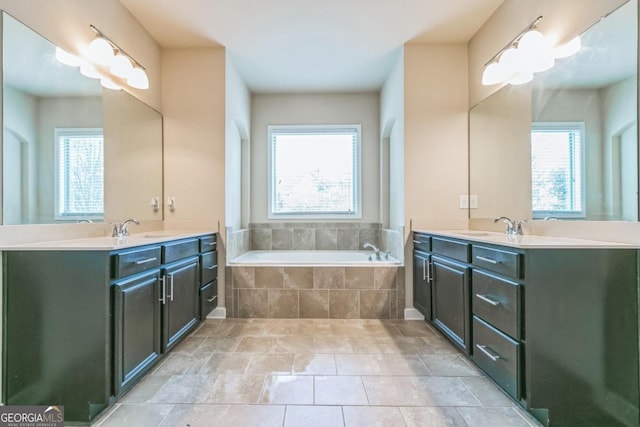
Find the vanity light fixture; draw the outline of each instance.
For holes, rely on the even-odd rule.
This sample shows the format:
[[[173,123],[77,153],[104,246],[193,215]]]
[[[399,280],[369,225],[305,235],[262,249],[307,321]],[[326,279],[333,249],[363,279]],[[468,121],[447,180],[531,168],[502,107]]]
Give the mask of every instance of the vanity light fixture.
[[[482,85],[492,85],[502,83],[517,85],[531,82],[534,73],[546,71],[553,67],[556,59],[568,57],[576,53],[581,47],[579,36],[569,42],[558,47],[554,47],[552,42],[535,28],[543,16],[539,16],[530,25],[507,44],[486,63],[482,78]]]
[[[96,36],[87,47],[84,53],[85,59],[72,55],[60,48],[56,47],[56,57],[61,63],[71,66],[80,66],[80,72],[87,77],[100,79],[101,85],[106,88],[116,90],[122,89],[119,83],[122,81],[135,89],[149,89],[149,81],[144,67],[93,25],[89,27],[96,32]]]

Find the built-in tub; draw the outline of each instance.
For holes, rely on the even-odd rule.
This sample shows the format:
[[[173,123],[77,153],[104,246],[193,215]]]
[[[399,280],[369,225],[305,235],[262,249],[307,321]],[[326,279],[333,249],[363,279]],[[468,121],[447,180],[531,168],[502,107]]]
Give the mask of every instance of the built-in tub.
[[[388,319],[402,318],[404,314],[404,268],[401,262],[390,256],[388,260],[384,254],[379,261],[372,251],[320,250],[311,251],[291,250],[264,251],[255,250],[247,252],[228,262],[226,285],[226,307],[228,317],[251,318],[324,318],[347,319],[351,318]]]
[[[277,251],[256,250],[245,253],[229,262],[230,266],[342,266],[396,266],[402,264],[390,255],[381,254],[381,260],[377,260],[375,254],[371,251],[324,250],[307,251],[297,250],[288,251],[282,250]]]

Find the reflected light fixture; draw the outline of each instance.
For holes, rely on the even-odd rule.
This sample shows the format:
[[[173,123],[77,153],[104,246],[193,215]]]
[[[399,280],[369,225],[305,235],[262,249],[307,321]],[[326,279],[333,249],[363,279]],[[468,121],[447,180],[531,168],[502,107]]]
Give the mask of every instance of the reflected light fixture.
[[[482,85],[492,85],[504,83],[515,85],[525,84],[532,80],[534,74],[551,69],[555,64],[555,60],[573,55],[581,48],[580,38],[576,37],[564,45],[556,47],[535,27],[543,17],[539,16],[530,25],[507,44],[486,63],[482,77]]]
[[[84,51],[85,59],[73,55],[56,46],[56,57],[61,63],[71,66],[80,66],[80,72],[84,75],[91,78],[100,79],[101,85],[106,88],[116,90],[122,89],[121,82],[137,89],[149,89],[149,81],[144,67],[93,25],[89,26],[97,34]]]

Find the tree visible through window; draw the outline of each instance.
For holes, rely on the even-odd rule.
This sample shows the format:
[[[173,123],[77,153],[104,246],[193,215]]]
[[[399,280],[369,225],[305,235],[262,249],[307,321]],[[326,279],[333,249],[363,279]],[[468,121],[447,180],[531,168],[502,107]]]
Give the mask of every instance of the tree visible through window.
[[[102,129],[56,129],[56,171],[57,175],[56,186],[56,219],[67,219],[102,218],[104,209],[104,161],[103,136]]]
[[[534,123],[532,127],[531,139],[532,159],[532,205],[534,218],[541,218],[547,216],[572,217],[584,217],[584,180],[583,165],[584,123]]]
[[[359,213],[359,172],[360,126],[323,126],[309,127],[269,126],[270,150],[270,216],[358,217]]]

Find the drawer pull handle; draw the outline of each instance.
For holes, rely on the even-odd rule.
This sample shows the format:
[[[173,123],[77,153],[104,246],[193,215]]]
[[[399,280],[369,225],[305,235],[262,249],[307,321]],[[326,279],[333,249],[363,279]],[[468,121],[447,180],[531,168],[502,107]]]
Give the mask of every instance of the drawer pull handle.
[[[487,296],[480,294],[476,294],[475,296],[481,300],[493,306],[499,306],[500,304],[500,302],[488,296]]]
[[[481,351],[494,362],[502,358],[499,355],[493,354],[488,350],[489,347],[485,345],[476,344],[476,347]]]
[[[477,259],[481,261],[487,262],[495,265],[499,263],[499,262],[493,259],[488,258],[480,256],[476,256],[476,260]]]
[[[217,265],[214,265],[206,267],[206,269],[211,270],[212,270],[218,267]]]
[[[206,301],[209,303],[211,303],[217,299],[217,296],[213,296],[213,297],[207,299]]]
[[[416,244],[421,244],[422,242],[417,240],[413,240],[413,243]]]
[[[137,261],[134,262],[135,265],[141,265],[152,262],[157,260],[157,257],[151,257],[153,258],[149,258]]]
[[[215,242],[212,242],[208,243],[208,246],[216,246],[217,243]]]

